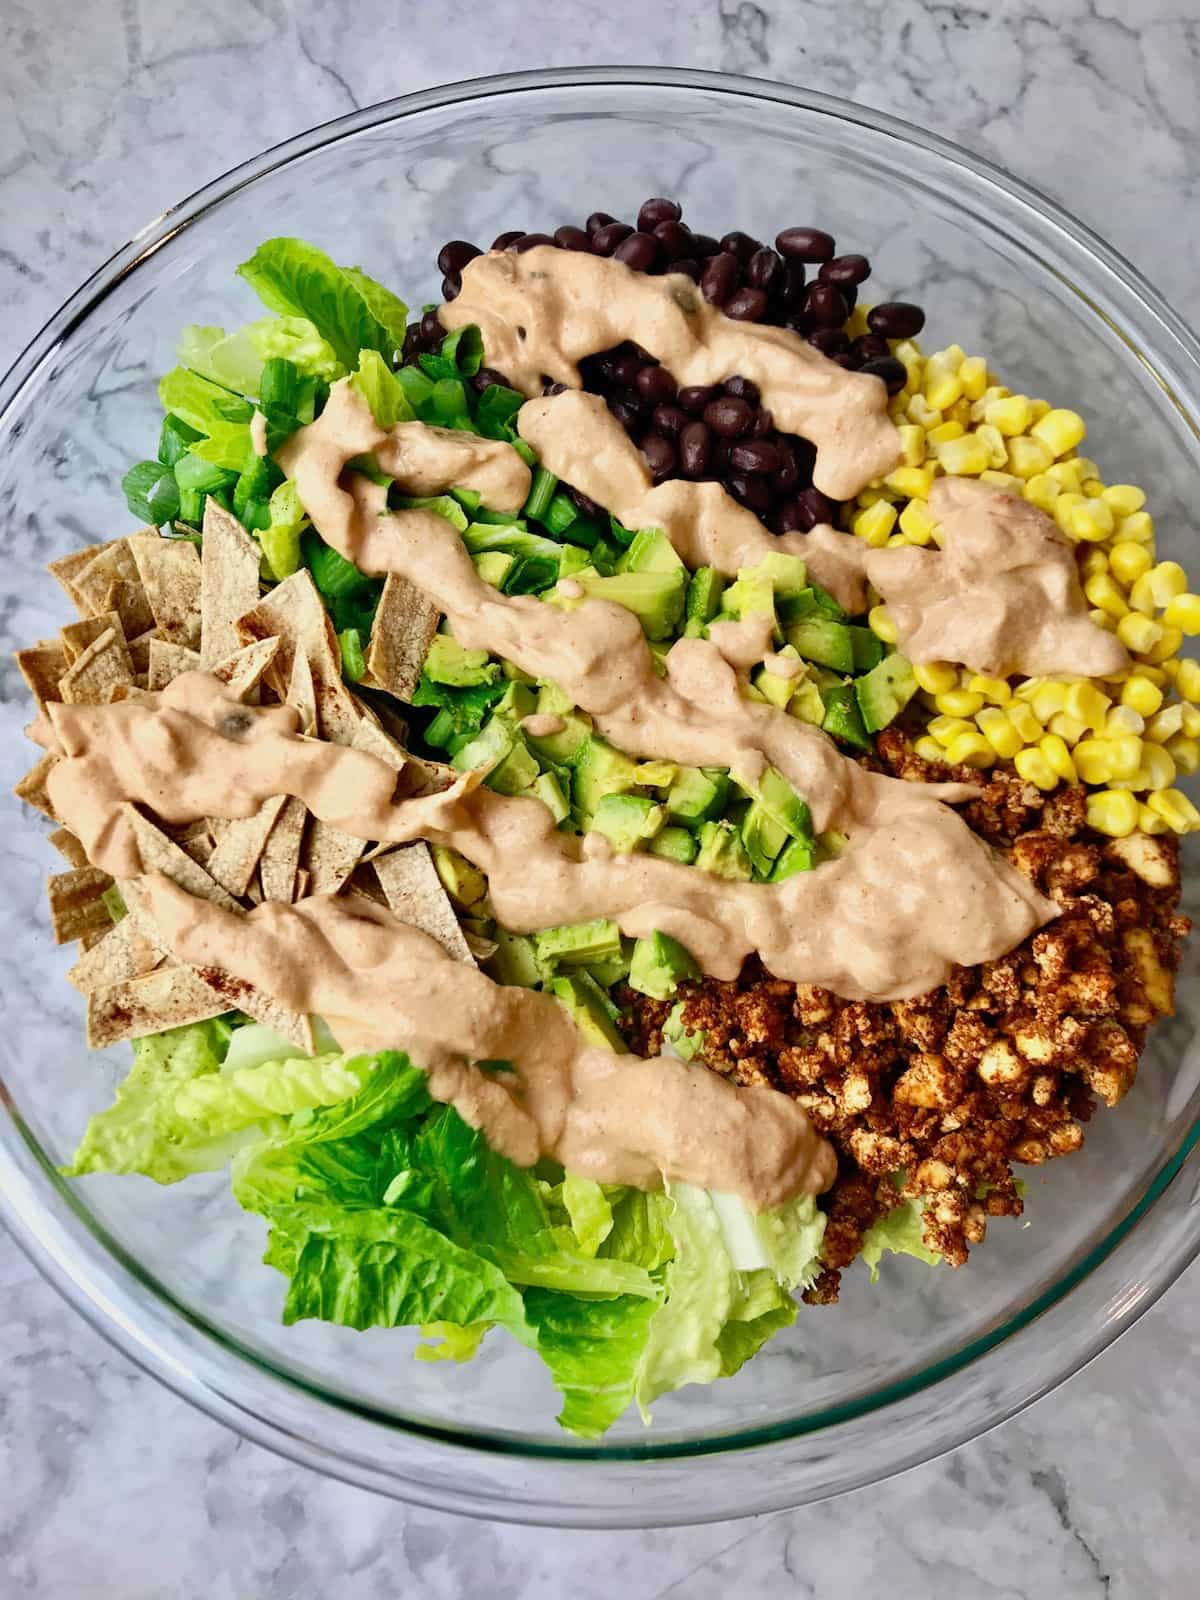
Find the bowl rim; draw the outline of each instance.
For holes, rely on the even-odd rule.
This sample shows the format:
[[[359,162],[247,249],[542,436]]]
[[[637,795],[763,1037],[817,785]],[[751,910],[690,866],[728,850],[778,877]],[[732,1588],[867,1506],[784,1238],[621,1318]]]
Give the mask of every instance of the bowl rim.
[[[583,68],[546,68],[467,79],[398,96],[321,123],[229,169],[150,221],[92,273],[18,353],[0,384],[0,437],[28,382],[114,289],[209,210],[278,169],[341,139],[420,113],[475,100],[555,89],[647,87],[707,91],[721,96],[771,102],[822,115],[923,150],[998,191],[1117,279],[1198,370],[1200,345],[1185,322],[1132,264],[1049,196],[988,160],[892,115],[825,93],[742,75],[684,68],[598,66]],[[158,1285],[159,1300],[274,1381],[344,1415],[384,1425],[390,1434],[439,1449],[506,1455],[564,1470],[656,1461],[695,1462],[746,1454],[881,1412],[906,1399],[944,1384],[996,1351],[1067,1296],[1118,1248],[1196,1151],[1200,1138],[1198,1119],[1143,1193],[1100,1242],[998,1330],[983,1333],[935,1363],[866,1397],[796,1421],[739,1428],[723,1437],[598,1448],[516,1441],[500,1435],[470,1435],[397,1418],[312,1387],[299,1374],[281,1372],[215,1331]],[[62,1217],[51,1217],[29,1180],[0,1149],[0,1217],[34,1265],[77,1311],[124,1355],[210,1416],[303,1465],[401,1498],[470,1514],[534,1521],[570,1521],[538,1504],[531,1509],[484,1504],[446,1492],[422,1494],[420,1485],[303,1435],[188,1368],[168,1343],[135,1326],[114,1304],[105,1286],[81,1270]],[[1050,1379],[1025,1386],[982,1417],[965,1412],[946,1421],[933,1439],[886,1459],[881,1468],[843,1477],[808,1499],[841,1492],[933,1458],[998,1425],[1086,1366],[1150,1308],[1200,1253],[1200,1227],[1193,1239],[1060,1364]],[[797,1503],[786,1491],[742,1502],[725,1516]],[[597,1514],[579,1519],[579,1525],[625,1526],[629,1516]],[[44,1158],[5,1096],[23,1142],[44,1169]],[[112,1264],[146,1282],[146,1276],[110,1247]],[[24,1189],[38,1225],[13,1197]],[[663,1521],[694,1522],[694,1515],[671,1515]],[[637,1513],[650,1523],[657,1520],[652,1506]],[[1116,329],[1136,356],[1147,361],[1121,330]],[[1155,367],[1156,382],[1171,388]]]

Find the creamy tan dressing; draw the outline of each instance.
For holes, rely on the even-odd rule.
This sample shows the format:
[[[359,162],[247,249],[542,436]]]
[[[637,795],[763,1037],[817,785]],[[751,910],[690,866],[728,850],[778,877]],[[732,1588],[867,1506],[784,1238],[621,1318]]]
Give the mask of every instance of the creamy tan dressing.
[[[528,397],[541,394],[544,377],[580,389],[579,360],[630,339],[659,360],[681,386],[714,384],[738,373],[756,383],[779,428],[809,439],[818,450],[813,482],[836,500],[852,497],[871,480],[890,471],[900,459],[899,437],[887,413],[887,392],[880,379],[842,369],[789,329],[733,320],[706,302],[691,279],[675,274],[649,277],[614,259],[543,246],[522,253],[492,252],[476,258],[464,269],[461,293],[438,313],[450,330],[475,322],[481,329],[487,361]]]
[[[188,895],[161,875],[142,879],[158,936],[178,959],[199,967],[217,966],[259,986],[293,1012],[324,1015],[344,1049],[402,1048],[427,1072],[432,1096],[452,1105],[502,1153],[526,1168],[544,1156],[597,1181],[653,1187],[664,1177],[737,1194],[756,1210],[776,1207],[799,1193],[820,1193],[835,1177],[835,1154],[794,1100],[768,1088],[736,1088],[706,1069],[667,1058],[642,1059],[591,1046],[559,1002],[533,990],[501,985],[450,957],[436,941],[363,898],[312,897],[295,905],[266,902],[243,917]],[[507,1060],[514,1072],[485,1072],[473,1063]]]
[[[382,471],[396,479],[412,497],[439,494],[451,486],[476,490],[490,510],[517,514],[527,499],[531,484],[531,471],[511,444],[489,440],[464,431],[439,428],[416,422],[405,422],[392,426],[371,449]]]
[[[250,420],[249,431],[252,448],[255,454],[261,457],[266,457],[268,453],[268,435],[267,420],[264,413],[256,410]]]
[[[792,657],[776,652],[768,652],[763,659],[764,669],[773,676],[785,679],[792,679],[800,675],[804,669],[804,662],[796,657]]]

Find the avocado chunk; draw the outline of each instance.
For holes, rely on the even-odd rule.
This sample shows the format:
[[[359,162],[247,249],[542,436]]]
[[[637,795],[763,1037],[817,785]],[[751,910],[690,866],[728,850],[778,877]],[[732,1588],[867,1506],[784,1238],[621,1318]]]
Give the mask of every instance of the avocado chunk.
[[[570,699],[555,683],[543,683],[539,687],[535,708],[537,715],[557,715],[565,726],[556,734],[536,736],[523,730],[524,737],[532,750],[543,760],[559,766],[572,765],[591,735],[592,729],[591,719],[585,714],[576,710]]]
[[[641,795],[624,793],[610,793],[601,798],[591,819],[590,829],[608,836],[617,852],[631,852],[657,833],[662,826],[666,815],[664,808],[650,799]]]
[[[515,557],[510,553],[499,551],[486,551],[472,558],[477,573],[483,581],[499,589],[515,562]]]
[[[798,653],[793,645],[785,644],[779,654],[783,658],[797,662],[801,669],[795,676],[787,677],[772,671],[765,665],[756,670],[751,681],[766,702],[782,709],[786,707],[804,674],[804,668]]]
[[[874,668],[884,656],[884,645],[877,635],[868,627],[852,625],[850,629],[854,661],[854,672],[864,673]]]
[[[578,1027],[592,1043],[619,1053],[625,1053],[626,1044],[616,1026],[603,991],[587,973],[579,972],[553,978],[548,986],[551,993],[564,1004]]]
[[[667,792],[666,803],[670,820],[688,826],[696,826],[706,820],[719,816],[724,809],[729,796],[730,782],[727,775],[709,770],[683,767]]]
[[[464,687],[496,682],[500,676],[499,664],[489,662],[487,651],[466,649],[448,634],[437,633],[431,641],[423,667],[424,673],[431,681],[451,686]]]
[[[825,715],[821,725],[824,731],[860,749],[868,750],[872,748],[872,742],[864,726],[860,712],[854,683],[846,683],[827,690],[825,694]]]
[[[584,742],[575,756],[572,783],[572,800],[574,809],[584,819],[590,819],[605,794],[629,792],[638,785],[637,764],[592,733]]]
[[[626,571],[607,576],[582,572],[573,576],[587,598],[607,600],[621,605],[637,615],[648,638],[654,640],[665,639],[673,633],[682,618],[687,586],[687,570],[681,565],[669,571]]]
[[[536,702],[532,687],[518,680],[510,680],[506,685],[503,692],[492,708],[492,715],[506,720],[514,724],[519,724],[522,719],[534,711]]]
[[[761,879],[769,877],[778,856],[789,838],[788,832],[757,799],[751,805],[741,823],[741,839],[755,876]]]
[[[801,720],[819,727],[824,720],[825,710],[821,689],[812,675],[800,680],[792,680],[792,691],[787,707],[789,713]]]
[[[597,918],[586,922],[560,925],[539,931],[532,938],[538,965],[548,971],[563,966],[581,966],[620,957],[622,953],[620,932],[615,922],[607,918]]]
[[[667,572],[682,571],[686,574],[684,563],[664,533],[657,529],[650,528],[637,531],[617,564],[617,572]]]
[[[814,615],[787,626],[786,637],[802,657],[845,673],[852,672],[854,665],[853,637],[848,626],[819,615]]]
[[[689,1030],[684,1023],[682,1017],[685,1001],[679,1001],[669,1014],[663,1028],[664,1045],[669,1045],[681,1060],[690,1061],[703,1054],[705,1043],[705,1036],[702,1030]]]
[[[915,693],[918,687],[910,662],[898,651],[885,657],[870,671],[856,681],[855,690],[865,730],[869,733],[876,732],[889,725],[904,708]]]
[[[521,792],[525,795],[539,799],[550,811],[556,823],[561,823],[569,817],[570,809],[561,785],[553,772],[541,772],[531,785]]]
[[[750,881],[753,875],[752,866],[737,830],[728,821],[704,821],[699,828],[699,851],[694,865],[724,879]]]
[[[816,848],[814,840],[792,839],[784,847],[774,862],[769,878],[771,882],[779,882],[784,880],[798,872],[813,870],[816,864]]]
[[[708,623],[716,616],[725,586],[725,578],[716,568],[702,567],[696,570],[689,581],[685,603],[685,634],[689,637],[702,637]]]
[[[491,935],[497,947],[488,964],[493,975],[503,984],[535,988],[543,982],[543,974],[537,965],[534,943],[530,938],[496,926]]]
[[[699,848],[695,835],[684,827],[669,825],[663,827],[648,843],[648,849],[651,854],[687,865],[694,862]]]
[[[649,938],[639,938],[635,943],[629,970],[628,980],[631,987],[653,998],[664,1000],[674,995],[680,979],[699,977],[699,968],[687,950],[673,938],[656,930]]]
[[[747,783],[740,785],[753,798],[754,806],[758,807],[782,829],[785,836],[813,840],[811,812],[806,802],[797,794],[783,774],[773,767],[767,767],[753,786]]]
[[[653,760],[639,763],[637,768],[639,785],[654,788],[669,788],[674,782],[680,770],[675,763]]]
[[[509,755],[517,741],[517,734],[504,720],[491,717],[478,733],[452,755],[451,762],[456,769],[466,771],[482,768],[488,775]]]
[[[430,848],[434,865],[442,885],[455,904],[465,910],[477,906],[485,899],[487,892],[487,881],[483,873],[454,848],[433,843]]]
[[[808,586],[795,592],[777,597],[777,613],[781,624],[785,631],[792,623],[800,621],[817,613],[818,608],[814,586]]]
[[[770,552],[751,569],[743,569],[766,575],[770,580],[777,599],[794,597],[808,592],[808,580],[805,562],[801,557],[783,552]],[[743,573],[739,570],[739,579]]]
[[[721,598],[721,616],[742,619],[755,615],[764,615],[771,618],[773,626],[778,630],[778,620],[775,607],[775,591],[769,574],[758,567],[740,568],[737,580],[726,589]]]
[[[517,795],[529,789],[538,779],[540,772],[536,759],[523,740],[517,735],[510,751],[488,774],[485,780],[488,787],[502,794]]]

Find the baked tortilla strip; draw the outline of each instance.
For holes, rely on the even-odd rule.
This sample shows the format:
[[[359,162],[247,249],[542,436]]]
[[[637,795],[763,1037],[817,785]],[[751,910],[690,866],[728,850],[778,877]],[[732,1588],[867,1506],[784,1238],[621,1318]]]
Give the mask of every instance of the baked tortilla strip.
[[[138,579],[118,578],[109,584],[104,601],[106,611],[113,612],[120,616],[124,635],[131,643],[135,638],[155,629],[154,619],[143,584]]]
[[[317,712],[316,693],[311,667],[307,653],[299,649],[294,655],[286,698],[288,703],[300,714],[300,732],[313,737],[317,736]]]
[[[144,975],[160,966],[164,959],[163,952],[142,930],[137,918],[128,914],[113,927],[68,970],[66,977],[80,992],[86,995]]]
[[[207,870],[208,862],[214,851],[216,843],[207,819],[201,819],[176,830],[172,830],[169,835],[180,848],[203,868]]]
[[[256,605],[235,619],[236,637],[243,645],[278,637],[280,645],[267,674],[267,682],[281,699],[286,697],[290,681],[294,656],[303,641],[325,618],[324,608],[308,569],[301,569],[261,597]]]
[[[235,899],[211,877],[209,873],[158,827],[141,814],[132,803],[126,802],[122,810],[134,834],[144,873],[161,872],[188,893],[213,902],[230,911],[240,910]]]
[[[109,627],[87,646],[62,676],[58,688],[63,702],[70,704],[100,705],[110,702],[112,690],[119,686],[133,686],[133,669],[124,635]]]
[[[44,712],[47,702],[61,701],[59,688],[60,680],[70,664],[61,640],[42,640],[30,647],[17,651],[15,657],[20,672],[31,692],[40,712]]]
[[[286,903],[292,903],[307,812],[302,800],[288,796],[267,839],[259,865],[260,878],[265,899]]]
[[[156,636],[149,641],[148,656],[147,687],[151,690],[161,690],[183,673],[200,669],[200,657],[198,652],[178,643]]]
[[[110,876],[92,865],[49,876],[47,885],[52,927],[56,944],[65,944],[92,932],[104,932],[113,925],[102,896],[114,881]]]
[[[123,622],[116,610],[109,610],[94,617],[81,619],[60,628],[60,638],[68,667],[74,664],[87,648],[99,638],[110,627],[127,648]]]
[[[48,842],[60,852],[72,867],[81,868],[89,865],[88,857],[82,843],[73,832],[65,827],[59,827],[48,835]]]
[[[197,650],[200,644],[201,561],[195,546],[188,539],[164,539],[155,532],[143,532],[130,537],[128,544],[156,624],[163,639]]]
[[[418,683],[422,666],[438,624],[440,613],[420,590],[399,574],[393,573],[387,576],[373,623],[365,660],[370,683],[391,693],[403,700],[410,700]]]
[[[237,619],[258,604],[261,549],[247,533],[238,519],[210,496],[206,499],[202,531],[200,609],[201,625],[200,651],[203,668],[209,668],[237,651],[241,642],[238,635]]]
[[[162,968],[87,994],[87,1041],[90,1048],[101,1049],[117,1043],[210,1019],[230,1009],[224,998],[192,968],[184,966]]]
[[[310,873],[308,892],[312,894],[336,894],[346,883],[366,847],[366,842],[340,830],[315,817],[311,819],[305,843],[302,866]]]
[[[46,786],[46,779],[59,757],[55,754],[48,752],[19,780],[13,791],[15,797],[37,810],[56,823],[60,821],[52,806]]]
[[[148,687],[148,675],[151,643],[159,636],[156,628],[152,627],[130,639],[127,634],[129,652],[136,680],[139,687]]]
[[[49,563],[48,569],[59,582],[75,605],[81,617],[88,617],[115,608],[108,603],[108,592],[112,585],[122,580],[136,583],[140,581],[126,538],[122,537],[108,542],[85,547]]]
[[[231,821],[207,862],[205,869],[213,879],[235,897],[243,897],[262,856],[268,838],[288,797],[276,796],[267,799],[253,817]]]
[[[453,958],[474,965],[474,959],[449,899],[437,874],[428,845],[419,841],[398,848],[373,860],[373,867],[389,906],[400,919],[435,938]]]
[[[292,1012],[252,984],[216,967],[195,968],[197,974],[214,995],[222,1002],[220,1010],[239,1010],[296,1045],[310,1055],[315,1053],[315,1036],[311,1018]]]
[[[239,648],[210,668],[212,675],[224,683],[231,697],[244,701],[257,689],[279,650],[280,642],[276,637]]]

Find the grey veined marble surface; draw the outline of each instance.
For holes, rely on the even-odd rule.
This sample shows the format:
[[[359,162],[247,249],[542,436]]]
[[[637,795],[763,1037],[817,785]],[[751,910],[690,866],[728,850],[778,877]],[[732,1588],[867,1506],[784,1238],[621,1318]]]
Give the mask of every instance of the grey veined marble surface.
[[[507,1528],[406,1509],[309,1474],[236,1439],[134,1370],[63,1305],[10,1244],[0,1239],[0,1595],[79,1600],[281,1600],[295,1596],[641,1597],[782,1594],[833,1600],[883,1592],[902,1600],[944,1590],[968,1600],[1182,1600],[1199,1592],[1195,1497],[1200,1457],[1200,1395],[1192,1359],[1200,1317],[1200,1278],[1191,1272],[1127,1338],[1066,1387],[990,1437],[887,1485],[808,1510],[701,1528],[624,1535]],[[8,360],[69,291],[148,218],[235,163],[308,126],[390,95],[486,71],[624,60],[738,70],[830,90],[897,113],[977,149],[1057,196],[1132,258],[1185,313],[1200,272],[1200,13],[1195,0],[1057,0],[986,5],[909,0],[675,0],[675,4],[429,0],[311,0],[5,0],[0,7],[0,359]]]

